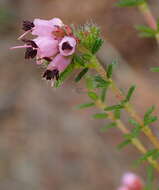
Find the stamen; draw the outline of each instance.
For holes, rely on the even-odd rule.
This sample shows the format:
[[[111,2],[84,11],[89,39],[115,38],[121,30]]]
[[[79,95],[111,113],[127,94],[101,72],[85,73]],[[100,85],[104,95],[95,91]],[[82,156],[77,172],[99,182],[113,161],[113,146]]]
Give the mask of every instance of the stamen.
[[[24,48],[31,48],[33,46],[29,45],[24,45],[22,46],[15,46],[10,48],[11,50],[15,49]]]
[[[26,49],[25,55],[25,59],[33,58],[32,59],[35,57],[36,57],[37,53],[37,50],[32,48],[33,47],[30,47]]]
[[[33,27],[35,26],[33,22],[26,20],[24,22],[23,20],[22,28],[25,32],[26,31],[33,29],[31,28],[35,28]]]
[[[46,70],[43,75],[43,78],[46,78],[46,80],[51,80],[55,78],[57,80],[59,80],[59,71],[56,69],[52,70],[53,71],[49,70]]]
[[[32,31],[30,30],[29,30],[24,33],[19,37],[18,36],[18,40],[20,40],[29,33]]]

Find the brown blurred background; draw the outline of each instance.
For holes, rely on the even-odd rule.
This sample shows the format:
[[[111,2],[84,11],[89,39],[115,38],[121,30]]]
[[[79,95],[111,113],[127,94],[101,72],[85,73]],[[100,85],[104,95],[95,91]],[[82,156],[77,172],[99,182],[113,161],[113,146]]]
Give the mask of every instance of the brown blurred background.
[[[0,0],[0,107],[0,190],[54,190],[91,190],[104,189],[115,190],[118,186],[121,175],[126,171],[135,171],[145,179],[146,174],[143,168],[135,169],[131,166],[132,162],[138,158],[139,154],[133,147],[125,148],[125,151],[118,151],[116,147],[122,140],[121,135],[117,130],[113,129],[105,133],[101,133],[99,129],[107,122],[103,120],[95,121],[90,115],[96,111],[88,110],[81,111],[73,109],[75,105],[82,103],[87,100],[86,96],[79,90],[83,88],[83,84],[75,86],[71,79],[66,82],[63,87],[57,90],[51,88],[50,85],[41,79],[42,70],[37,68],[33,61],[25,61],[23,58],[23,50],[11,51],[8,48],[19,43],[16,39],[22,32],[20,29],[21,21],[25,19],[31,20],[35,18],[40,18],[49,19],[53,17],[60,17],[65,23],[82,24],[90,20],[94,21],[101,27],[105,42],[103,49],[98,53],[104,64],[110,63],[112,59],[117,58],[120,62],[115,77],[120,85],[126,89],[132,84],[137,84],[137,89],[133,101],[138,111],[142,115],[147,108],[153,104],[159,104],[158,98],[159,92],[159,77],[157,73],[151,73],[149,69],[153,66],[159,66],[159,50],[155,41],[156,40],[139,38],[137,33],[134,28],[134,25],[144,24],[144,20],[142,16],[136,8],[128,8],[122,9],[114,6],[115,0],[16,0]],[[149,4],[156,18],[159,16],[159,0],[150,0]],[[154,125],[152,130],[159,131],[158,127]]]

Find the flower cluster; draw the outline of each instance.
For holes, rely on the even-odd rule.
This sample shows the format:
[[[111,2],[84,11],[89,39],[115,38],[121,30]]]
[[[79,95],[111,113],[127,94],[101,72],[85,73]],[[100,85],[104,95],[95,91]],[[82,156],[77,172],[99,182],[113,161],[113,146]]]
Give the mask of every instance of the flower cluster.
[[[139,179],[141,178],[132,173],[126,173],[123,177],[121,183],[122,183],[121,187],[118,188],[118,190],[142,190],[144,189],[142,181],[143,180]]]
[[[103,42],[100,36],[100,31],[99,27],[92,23],[89,23],[82,26],[76,28],[72,25],[66,25],[58,18],[54,18],[50,20],[36,19],[35,18],[33,22],[29,21],[23,21],[22,28],[25,32],[18,39],[22,41],[24,44],[20,46],[15,46],[10,49],[24,48],[26,49],[25,54],[25,59],[31,59],[36,58],[36,64],[41,65],[45,69],[43,74],[43,78],[53,81],[54,87],[56,88],[60,87],[66,78],[68,78],[71,73],[76,69],[81,69],[88,72],[88,69],[96,67],[95,59],[95,55],[100,48]],[[81,71],[77,77],[79,81],[83,76],[86,72]],[[26,37],[29,33],[33,36],[32,39]]]
[[[27,21],[23,21],[23,25],[22,29],[26,32],[18,38],[20,40],[25,43],[23,46],[16,46],[11,48],[11,49],[22,48],[26,48],[25,57],[25,59],[31,59],[36,57],[36,63],[39,65],[46,63],[47,63],[47,66],[43,76],[45,78],[48,80],[56,79],[57,81],[59,78],[59,73],[65,70],[65,69],[71,62],[72,56],[75,52],[78,41],[76,37],[73,34],[72,30],[69,26],[64,24],[59,18],[54,18],[50,20],[34,19],[34,22]],[[32,39],[28,39],[24,37],[29,33],[31,33],[31,34],[36,36],[36,37]]]

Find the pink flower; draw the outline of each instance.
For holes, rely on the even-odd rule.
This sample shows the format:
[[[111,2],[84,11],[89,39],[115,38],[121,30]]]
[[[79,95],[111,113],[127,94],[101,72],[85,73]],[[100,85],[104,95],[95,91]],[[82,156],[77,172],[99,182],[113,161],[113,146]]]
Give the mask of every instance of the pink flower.
[[[77,43],[75,38],[73,37],[65,36],[61,41],[59,44],[59,46],[60,54],[64,56],[69,56],[73,54],[75,52],[76,46]]]
[[[13,49],[22,48],[26,48],[25,57],[25,59],[33,58],[37,56],[38,59],[47,58],[54,56],[58,53],[58,41],[53,38],[49,37],[38,37],[33,40],[23,40],[24,43],[25,41],[25,45],[21,46],[17,46],[10,48]],[[37,61],[37,65],[38,64],[42,63],[42,61]]]
[[[50,37],[37,37],[37,38],[33,40],[36,44],[38,47],[37,52],[37,56],[40,58],[47,57],[51,57],[57,54],[58,52],[58,41]]]
[[[33,22],[27,21],[23,21],[23,30],[26,31],[25,33],[21,35],[18,39],[22,39],[24,36],[30,32],[34,35],[41,36],[48,36],[52,37],[54,36],[53,33],[54,32],[58,29],[57,28],[64,26],[63,22],[58,18],[54,18],[50,20],[36,19],[35,18]]]
[[[141,178],[132,173],[127,173],[123,176],[122,180],[122,184],[128,187],[129,188],[131,189],[129,190],[143,190],[143,184],[141,179],[139,179]]]
[[[57,81],[59,78],[59,72],[61,72],[65,70],[67,66],[71,63],[71,58],[69,57],[65,57],[60,54],[58,54],[52,61],[48,66],[47,69],[44,74],[43,77],[47,79],[48,80],[50,80],[56,78]]]

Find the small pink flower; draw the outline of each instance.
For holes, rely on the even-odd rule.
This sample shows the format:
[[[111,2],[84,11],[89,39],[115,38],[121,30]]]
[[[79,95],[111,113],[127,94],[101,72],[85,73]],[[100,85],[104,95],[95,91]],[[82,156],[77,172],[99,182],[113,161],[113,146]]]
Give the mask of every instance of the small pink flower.
[[[67,66],[71,63],[71,58],[69,57],[65,57],[60,54],[58,54],[52,61],[48,66],[47,69],[44,74],[43,77],[47,79],[48,80],[50,80],[56,78],[57,81],[59,78],[59,72],[61,72],[65,70]]]
[[[37,56],[41,58],[46,57],[50,57],[56,55],[58,52],[58,41],[50,37],[37,37],[37,38],[33,40],[37,45],[38,47],[37,52]]]
[[[132,173],[127,173],[123,176],[122,180],[122,184],[128,187],[132,190],[143,190],[143,183],[141,179],[139,179],[141,178]]]
[[[58,18],[54,18],[50,20],[36,19],[35,18],[33,22],[27,21],[23,21],[23,29],[25,32],[25,33],[21,35],[18,39],[22,39],[24,36],[30,32],[34,35],[41,36],[48,36],[53,37],[53,32],[55,32],[56,31],[58,27],[62,27],[64,25],[62,21]]]
[[[73,37],[65,36],[61,41],[59,44],[59,46],[60,54],[64,56],[69,56],[73,54],[75,52],[76,46],[77,43],[75,38]]]

